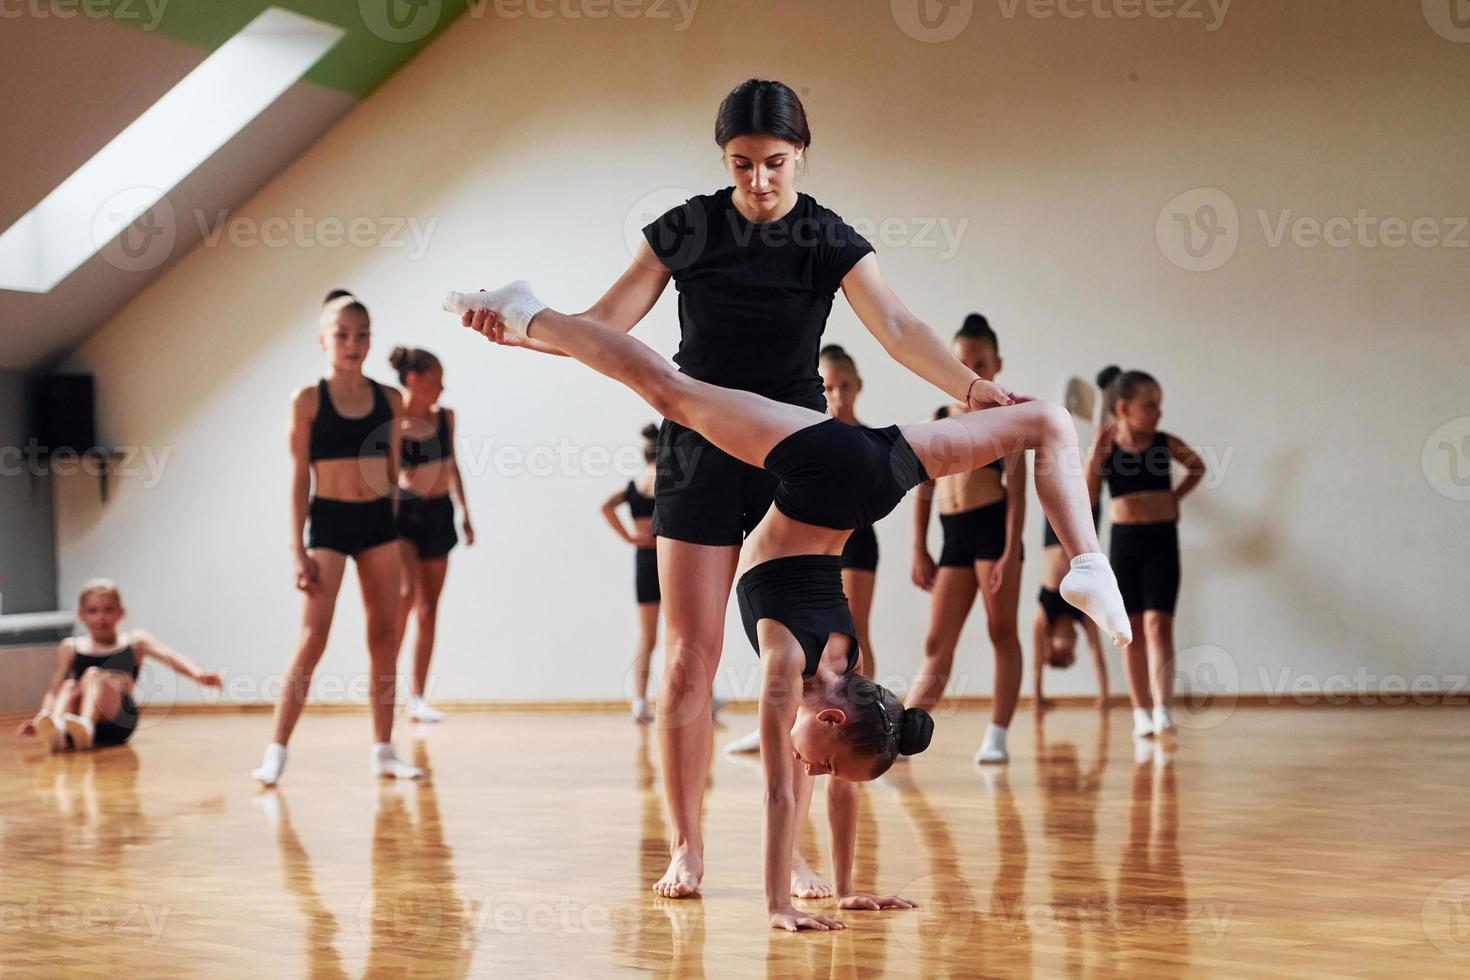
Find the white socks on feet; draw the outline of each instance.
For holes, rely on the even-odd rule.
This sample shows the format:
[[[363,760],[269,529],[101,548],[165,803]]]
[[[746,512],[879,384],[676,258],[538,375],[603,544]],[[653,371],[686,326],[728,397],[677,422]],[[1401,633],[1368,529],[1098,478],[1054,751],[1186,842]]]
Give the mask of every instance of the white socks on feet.
[[[760,742],[759,729],[752,731],[746,735],[726,743],[724,751],[730,753],[754,753],[760,751]]]
[[[1140,739],[1152,737],[1155,733],[1152,718],[1148,708],[1133,708],[1133,715],[1134,722],[1133,729],[1133,738]]]
[[[1006,764],[1009,760],[1007,745],[1007,729],[991,723],[988,726],[981,745],[974,758],[975,763],[986,764]]]
[[[1152,721],[1155,734],[1173,734],[1178,730],[1167,707],[1156,705],[1153,710]]]
[[[443,714],[429,705],[427,701],[419,697],[410,696],[407,714],[410,720],[425,723],[437,723],[443,720]]]
[[[442,307],[448,312],[462,315],[466,311],[483,309],[493,311],[509,332],[525,338],[532,318],[547,307],[535,295],[530,284],[524,280],[518,280],[494,290],[471,293],[449,292]]]
[[[261,765],[252,771],[251,776],[266,786],[274,786],[279,780],[283,771],[287,756],[287,748],[284,744],[272,743],[266,749]]]
[[[396,758],[391,743],[374,743],[372,750],[372,774],[376,777],[403,779],[420,779],[423,775],[423,771]]]
[[[1132,642],[1132,634],[1126,609],[1113,572],[1105,555],[1095,552],[1075,556],[1071,562],[1069,571],[1060,584],[1059,591],[1065,600],[1089,616],[1120,649]]]

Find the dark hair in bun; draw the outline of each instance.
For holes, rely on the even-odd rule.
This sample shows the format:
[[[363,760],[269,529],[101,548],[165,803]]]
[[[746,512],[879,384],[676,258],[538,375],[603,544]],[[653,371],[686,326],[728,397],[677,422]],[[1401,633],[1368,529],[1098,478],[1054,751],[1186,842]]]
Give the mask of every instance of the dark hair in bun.
[[[873,756],[874,762],[871,778],[876,778],[888,770],[899,755],[913,755],[924,751],[930,745],[934,723],[928,712],[917,708],[905,709],[900,700],[889,690],[854,672],[845,676],[842,692],[847,701],[848,723],[842,727],[844,738],[856,753]]]
[[[805,111],[800,99],[792,89],[778,81],[751,78],[740,84],[728,94],[719,107],[715,127],[715,141],[722,149],[733,139],[744,136],[765,135],[802,147],[810,147],[812,138]]]
[[[344,297],[356,297],[351,291],[343,289],[334,289],[327,294],[323,301],[323,305],[330,303],[337,299]]]
[[[963,339],[989,341],[998,356],[999,346],[998,337],[985,316],[979,313],[970,313],[954,336],[956,340]]]
[[[398,346],[389,353],[388,361],[398,374],[401,383],[406,384],[410,373],[421,373],[441,366],[439,359],[428,350]]]
[[[656,457],[656,443],[660,429],[658,425],[650,423],[641,430],[641,435],[645,441],[644,456],[646,462],[654,462]]]
[[[921,753],[927,749],[931,741],[934,727],[933,717],[925,710],[920,708],[908,708],[903,711],[899,725],[898,751],[900,755],[909,756]]]
[[[1130,400],[1136,396],[1141,387],[1151,384],[1157,386],[1158,382],[1152,375],[1140,370],[1123,371],[1116,365],[1110,365],[1102,370],[1097,377],[1097,384],[1104,392],[1103,420],[1107,420],[1115,414],[1117,402]]]
[[[834,344],[828,344],[819,351],[819,360],[835,364],[850,372],[856,378],[859,374],[855,361],[842,345]]]

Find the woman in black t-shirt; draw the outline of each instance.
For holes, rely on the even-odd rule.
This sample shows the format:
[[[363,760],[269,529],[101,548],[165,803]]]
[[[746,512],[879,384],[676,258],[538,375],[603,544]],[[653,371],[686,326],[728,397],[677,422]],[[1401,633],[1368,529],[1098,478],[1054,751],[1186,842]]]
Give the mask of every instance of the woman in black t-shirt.
[[[634,261],[607,293],[577,318],[626,334],[649,312],[672,278],[677,291],[681,338],[674,360],[689,377],[818,411],[825,409],[816,358],[836,290],[840,287],[860,321],[896,360],[961,404],[966,402],[976,375],[959,363],[935,332],[910,312],[885,283],[870,244],[833,212],[795,188],[794,176],[813,140],[803,106],[793,91],[780,82],[750,79],[733,90],[719,107],[714,132],[733,186],[691,198],[646,226]],[[660,432],[655,524],[668,660],[659,695],[659,728],[666,800],[674,827],[670,868],[654,889],[665,897],[686,897],[697,891],[703,872],[702,803],[711,749],[710,691],[722,650],[724,619],[743,538],[758,524],[773,499],[774,482],[768,473],[728,455],[685,426],[669,421]],[[511,341],[546,353],[561,354],[554,345],[533,339]]]

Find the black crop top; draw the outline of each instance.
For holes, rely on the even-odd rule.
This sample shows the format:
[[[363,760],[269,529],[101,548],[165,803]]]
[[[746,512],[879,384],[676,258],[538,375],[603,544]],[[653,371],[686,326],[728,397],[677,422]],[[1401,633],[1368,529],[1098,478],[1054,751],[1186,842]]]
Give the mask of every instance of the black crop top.
[[[437,412],[437,421],[434,436],[423,440],[404,437],[400,445],[400,464],[402,468],[408,469],[453,457],[453,447],[447,412],[441,407]],[[412,423],[421,423],[422,420],[415,418]]]
[[[311,426],[309,456],[310,461],[350,458],[386,457],[388,452],[389,424],[392,419],[392,409],[379,384],[369,379],[373,392],[373,406],[367,415],[359,418],[347,418],[340,415],[332,402],[326,381],[322,379],[318,386],[318,407]]]
[[[128,674],[136,681],[141,666],[130,644],[114,652],[100,655],[89,655],[78,652],[74,653],[69,672],[70,677],[79,680],[86,669],[92,667]]]
[[[655,498],[645,496],[638,490],[635,481],[630,480],[625,491],[625,499],[630,509],[633,518],[645,518],[653,516],[655,508]]]
[[[1108,492],[1115,498],[1137,493],[1172,489],[1171,458],[1167,433],[1157,430],[1151,443],[1142,453],[1127,451],[1115,443],[1111,453],[1104,462],[1102,471],[1107,483]]]
[[[1005,464],[1004,457],[1000,457],[986,464],[983,468],[991,468],[995,469],[1003,475],[1005,471]],[[942,406],[936,410],[935,415],[936,420],[948,418],[950,411],[949,406]]]
[[[743,625],[754,650],[761,654],[757,626],[760,619],[771,619],[785,626],[797,640],[805,656],[803,678],[814,677],[831,632],[842,633],[851,640],[845,674],[857,668],[859,653],[854,622],[842,583],[841,557],[833,555],[798,555],[773,559],[755,566],[742,575],[735,589]]]
[[[836,291],[845,276],[873,247],[839,216],[802,192],[790,212],[775,222],[750,224],[733,205],[733,186],[708,195],[696,195],[641,229],[651,248],[671,272],[679,298],[680,345],[673,359],[685,374],[708,383],[755,392],[780,401],[825,412],[825,400],[817,365],[819,348]]]

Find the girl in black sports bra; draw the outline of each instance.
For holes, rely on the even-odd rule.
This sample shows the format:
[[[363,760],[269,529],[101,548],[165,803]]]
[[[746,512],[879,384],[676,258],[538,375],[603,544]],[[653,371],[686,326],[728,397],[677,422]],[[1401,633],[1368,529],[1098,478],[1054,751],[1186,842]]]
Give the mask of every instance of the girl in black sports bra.
[[[913,582],[931,594],[930,620],[925,639],[923,662],[910,696],[916,706],[932,709],[943,695],[952,670],[957,643],[977,595],[982,599],[994,659],[991,718],[974,759],[983,765],[1008,763],[1008,730],[1018,703],[1025,669],[1017,625],[1023,553],[1020,531],[1025,517],[1027,471],[1023,452],[1011,452],[974,471],[952,475],[939,484],[928,483],[919,490],[915,510]],[[982,377],[993,379],[1003,368],[997,336],[983,315],[971,313],[952,339],[956,357]],[[937,566],[928,551],[927,540],[931,499],[939,497],[942,548]],[[935,414],[936,420],[950,416],[951,406],[942,406]]]
[[[458,504],[466,546],[474,544],[474,533],[453,448],[456,434],[454,412],[438,403],[444,389],[442,364],[435,355],[420,348],[395,347],[388,358],[408,396],[398,424],[400,435],[397,526],[403,561],[403,577],[399,595],[395,649],[401,649],[411,612],[416,615],[412,687],[406,713],[411,722],[436,723],[444,717],[427,702],[428,673],[434,649],[438,605],[446,577],[449,553],[460,540],[455,527],[455,509]]]
[[[601,513],[614,532],[635,549],[634,581],[639,623],[639,638],[634,657],[632,715],[637,724],[649,724],[654,720],[646,698],[652,653],[656,644],[661,597],[658,578],[657,554],[651,526],[655,509],[653,490],[656,474],[656,443],[659,427],[649,424],[642,431],[645,467],[638,477],[608,497],[601,506]],[[632,522],[632,530],[624,525],[617,512],[623,506],[627,506]]]
[[[206,687],[221,688],[220,674],[202,669],[189,658],[168,648],[142,629],[119,631],[118,624],[127,615],[117,586],[107,579],[96,579],[85,583],[78,598],[78,618],[87,630],[87,636],[64,639],[59,645],[55,671],[35,717],[19,726],[18,736],[36,735],[51,752],[99,748],[126,743],[135,732],[140,710],[132,697],[142,662],[151,659]]]
[[[269,787],[280,779],[286,760],[286,746],[306,701],[311,678],[326,645],[337,596],[348,559],[354,560],[364,603],[370,664],[369,688],[374,734],[369,766],[376,777],[417,778],[423,773],[395,758],[391,743],[396,681],[396,621],[401,572],[392,493],[396,480],[399,435],[393,421],[402,414],[402,397],[396,389],[379,384],[362,373],[370,342],[370,320],[366,307],[351,294],[332,297],[322,308],[318,341],[328,360],[328,373],[316,384],[301,388],[293,395],[289,442],[293,465],[291,546],[295,556],[295,582],[303,597],[302,629],[274,713],[273,738],[252,777]]]
[[[661,416],[694,431],[746,465],[760,465],[775,480],[774,504],[745,542],[740,554],[736,592],[745,630],[761,660],[760,737],[767,796],[765,864],[766,901],[773,928],[836,928],[835,920],[800,913],[790,906],[791,858],[800,797],[816,774],[835,775],[827,787],[835,853],[851,855],[855,842],[856,791],[848,784],[883,774],[898,755],[926,748],[934,723],[923,709],[903,709],[896,697],[857,674],[856,630],[842,586],[840,555],[852,531],[883,518],[919,482],[983,466],[997,455],[994,446],[1037,451],[1038,495],[1074,559],[1061,591],[1100,621],[1117,644],[1128,642],[1128,621],[1111,570],[1097,548],[1084,482],[1065,462],[1076,449],[1076,433],[1062,408],[1029,400],[973,374],[964,391],[964,404],[1001,406],[941,420],[876,428],[854,427],[818,412],[748,392],[714,386],[683,375],[650,348],[623,332],[545,308],[524,281],[486,293],[449,295],[444,305],[491,340],[522,347],[533,341],[572,356],[633,389]],[[836,867],[838,902],[844,908],[903,908],[912,903],[852,892],[850,868]],[[800,781],[792,768],[793,755],[806,766]]]
[[[1180,439],[1159,429],[1163,396],[1160,384],[1145,371],[1121,371],[1114,365],[1100,373],[1097,384],[1105,390],[1103,422],[1093,441],[1087,473],[1090,494],[1098,501],[1105,484],[1110,496],[1110,557],[1132,625],[1134,639],[1125,652],[1125,667],[1134,713],[1134,737],[1172,734],[1177,729],[1170,713],[1173,699],[1173,622],[1180,580],[1180,561],[1177,528],[1179,503],[1203,478],[1207,469],[1198,455]],[[1172,483],[1172,462],[1179,462],[1188,472],[1177,488]]]

